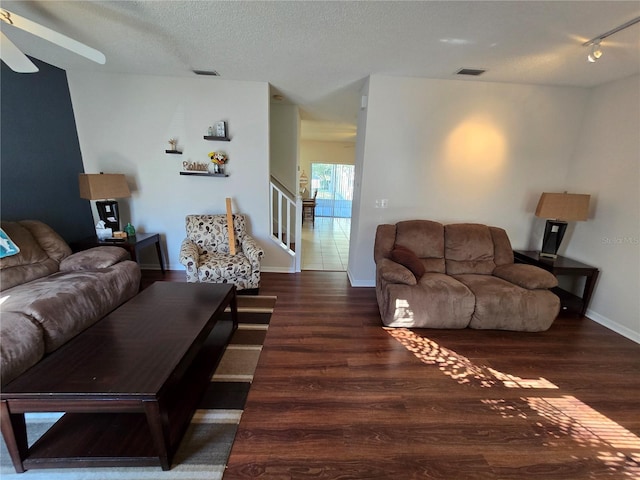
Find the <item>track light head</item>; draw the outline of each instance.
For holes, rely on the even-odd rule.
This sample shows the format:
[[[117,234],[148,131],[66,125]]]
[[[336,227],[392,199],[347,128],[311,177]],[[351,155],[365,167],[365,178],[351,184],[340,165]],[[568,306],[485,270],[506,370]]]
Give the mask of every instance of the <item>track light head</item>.
[[[640,22],[640,16],[639,16],[609,31],[599,35],[590,40],[583,43],[582,45],[586,47],[591,46],[591,51],[587,57],[589,62],[594,63],[600,58],[603,54],[601,47],[601,42],[606,38],[616,33]]]
[[[600,41],[596,41],[598,42],[593,43],[591,51],[588,56],[588,61],[592,63],[595,63],[603,54],[601,47]]]
[[[600,43],[599,43],[595,45],[594,44],[593,54],[594,58],[599,59],[602,55],[603,53],[600,46]]]

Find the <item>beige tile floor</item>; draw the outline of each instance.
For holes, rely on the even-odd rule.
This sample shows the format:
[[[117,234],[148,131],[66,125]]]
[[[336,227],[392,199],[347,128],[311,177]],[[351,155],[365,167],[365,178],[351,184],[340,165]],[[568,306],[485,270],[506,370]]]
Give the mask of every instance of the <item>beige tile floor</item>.
[[[347,271],[349,250],[350,218],[315,217],[315,225],[307,218],[302,227],[302,249],[301,270]]]

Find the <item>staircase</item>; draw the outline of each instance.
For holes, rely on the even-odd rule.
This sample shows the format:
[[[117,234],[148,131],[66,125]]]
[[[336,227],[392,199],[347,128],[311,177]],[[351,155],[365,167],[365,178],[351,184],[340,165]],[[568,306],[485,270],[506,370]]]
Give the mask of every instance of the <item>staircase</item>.
[[[301,245],[301,223],[298,219],[302,208],[302,200],[300,196],[294,194],[272,176],[270,182],[270,213],[271,235],[272,240],[295,259],[295,271],[300,272],[300,254],[296,254],[296,245]]]

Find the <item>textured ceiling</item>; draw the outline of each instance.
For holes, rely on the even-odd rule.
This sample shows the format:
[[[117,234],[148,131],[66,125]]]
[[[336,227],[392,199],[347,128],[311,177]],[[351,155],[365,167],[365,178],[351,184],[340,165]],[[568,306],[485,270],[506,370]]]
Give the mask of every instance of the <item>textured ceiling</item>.
[[[359,104],[358,90],[369,74],[381,74],[446,79],[459,78],[453,74],[462,67],[488,69],[483,76],[465,80],[590,87],[640,72],[640,23],[603,41],[604,56],[594,65],[585,61],[588,50],[582,43],[640,15],[640,1],[410,1],[328,2],[164,1],[2,1],[2,7],[81,41],[106,53],[107,63],[100,66],[3,23],[2,29],[23,52],[66,70],[84,70],[182,76],[193,75],[192,70],[217,70],[224,79],[270,82],[273,92],[281,94],[286,102],[300,105],[303,119],[354,124]]]

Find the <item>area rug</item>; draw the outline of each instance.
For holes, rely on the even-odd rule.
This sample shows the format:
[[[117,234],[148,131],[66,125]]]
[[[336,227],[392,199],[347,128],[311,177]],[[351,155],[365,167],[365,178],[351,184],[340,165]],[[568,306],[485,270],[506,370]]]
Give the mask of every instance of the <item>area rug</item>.
[[[274,296],[242,296],[238,296],[239,326],[227,347],[175,456],[170,471],[162,471],[160,467],[126,467],[29,470],[22,474],[16,474],[3,441],[0,446],[0,479],[5,480],[173,480],[218,480],[222,478],[264,341],[276,300]],[[60,414],[32,414],[27,416],[29,443],[33,442],[55,422]]]

